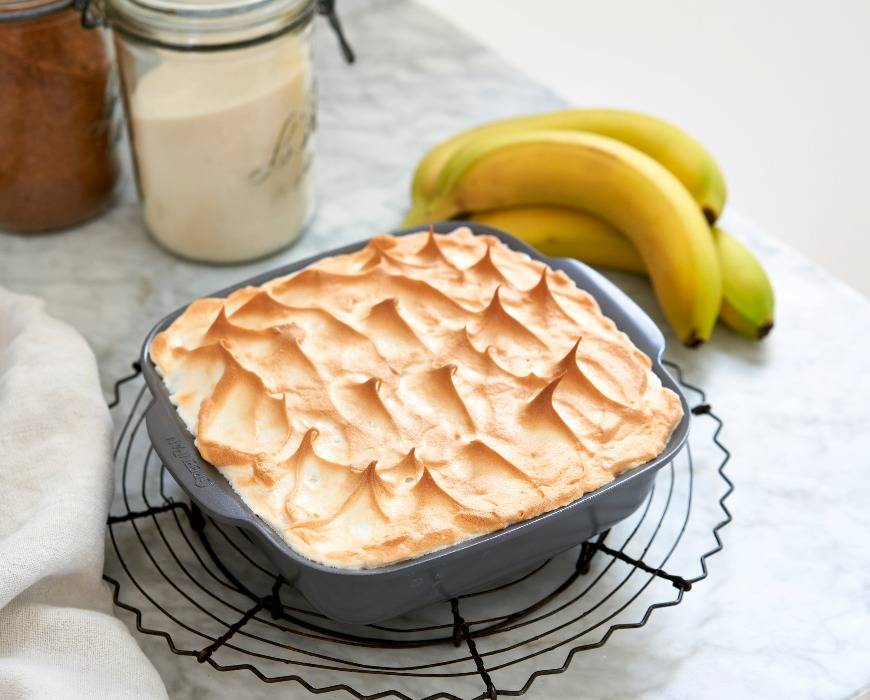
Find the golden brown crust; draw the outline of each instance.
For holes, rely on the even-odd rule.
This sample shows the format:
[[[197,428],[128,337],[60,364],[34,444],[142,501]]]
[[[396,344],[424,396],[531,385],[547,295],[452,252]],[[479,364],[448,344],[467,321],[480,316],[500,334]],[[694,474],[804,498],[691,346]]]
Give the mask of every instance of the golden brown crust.
[[[660,452],[681,415],[680,401],[650,374],[651,363],[567,276],[506,247],[496,239],[461,229],[447,235],[378,236],[357,253],[324,259],[297,273],[233,293],[228,299],[197,300],[152,344],[151,354],[204,458],[219,467],[252,509],[279,531],[296,550],[316,561],[340,567],[375,567],[414,557],[565,505]]]

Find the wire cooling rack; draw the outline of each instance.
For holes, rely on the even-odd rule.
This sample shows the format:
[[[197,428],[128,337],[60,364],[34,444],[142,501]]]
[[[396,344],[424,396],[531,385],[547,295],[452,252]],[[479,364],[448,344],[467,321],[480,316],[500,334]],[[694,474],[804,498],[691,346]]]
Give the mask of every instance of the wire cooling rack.
[[[604,646],[616,632],[645,626],[656,610],[678,605],[694,585],[708,576],[707,558],[723,549],[719,531],[732,520],[725,503],[734,487],[723,471],[731,455],[719,438],[723,423],[712,411],[703,391],[685,381],[678,365],[667,363],[695,403],[690,442],[659,475],[648,499],[635,514],[612,529],[507,583],[417,611],[379,625],[345,626],[316,613],[273,568],[244,531],[212,521],[187,499],[154,453],[143,424],[150,397],[135,363],[133,374],[117,382],[112,406],[117,425],[115,512],[107,519],[111,547],[104,578],[114,589],[114,605],[134,616],[138,632],[164,639],[172,653],[222,672],[245,672],[266,683],[295,683],[313,694],[337,693],[365,700],[394,697],[404,700],[516,697],[526,694],[538,677],[566,672],[577,654]]]

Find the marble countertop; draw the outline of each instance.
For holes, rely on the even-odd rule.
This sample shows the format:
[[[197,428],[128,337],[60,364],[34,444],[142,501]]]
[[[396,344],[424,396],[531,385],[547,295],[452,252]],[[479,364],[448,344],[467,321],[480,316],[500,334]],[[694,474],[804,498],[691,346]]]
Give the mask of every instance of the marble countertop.
[[[736,521],[723,532],[726,549],[710,561],[711,575],[677,607],[661,611],[642,629],[616,635],[604,647],[577,657],[568,673],[538,679],[528,696],[544,698],[783,698],[844,698],[870,684],[870,538],[870,369],[865,346],[870,338],[870,302],[735,214],[729,212],[725,224],[757,251],[771,275],[778,295],[777,328],[763,343],[750,343],[720,328],[709,345],[696,352],[683,349],[670,337],[669,356],[681,364],[689,380],[704,387],[726,426],[724,437],[734,453],[728,472],[738,486],[729,503]],[[556,107],[561,101],[419,6],[397,0],[365,0],[343,9],[343,22],[360,60],[354,67],[343,66],[332,36],[322,26],[317,41],[321,103],[316,176],[320,203],[315,221],[298,244],[273,258],[240,267],[208,267],[177,260],[156,247],[146,235],[128,178],[117,205],[103,217],[74,231],[44,236],[0,236],[0,284],[46,298],[50,312],[81,330],[96,352],[105,389],[127,372],[145,334],[157,319],[190,299],[266,269],[395,227],[403,216],[412,165],[428,146],[461,127],[500,115]],[[161,639],[138,636],[174,698],[201,698],[232,693],[243,697],[306,697],[299,686],[265,686],[247,673],[217,673],[186,658],[172,656]],[[612,275],[659,322],[663,321],[644,280]]]

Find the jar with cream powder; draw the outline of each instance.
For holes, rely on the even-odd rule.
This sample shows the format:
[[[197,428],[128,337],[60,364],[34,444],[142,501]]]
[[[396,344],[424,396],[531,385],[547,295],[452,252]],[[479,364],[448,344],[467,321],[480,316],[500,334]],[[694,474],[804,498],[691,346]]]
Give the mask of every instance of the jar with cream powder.
[[[145,225],[161,246],[182,257],[216,263],[233,263],[259,258],[287,246],[299,236],[312,210],[312,138],[315,119],[311,34],[316,2],[309,0],[110,0],[105,9],[98,7],[114,31],[137,180]]]

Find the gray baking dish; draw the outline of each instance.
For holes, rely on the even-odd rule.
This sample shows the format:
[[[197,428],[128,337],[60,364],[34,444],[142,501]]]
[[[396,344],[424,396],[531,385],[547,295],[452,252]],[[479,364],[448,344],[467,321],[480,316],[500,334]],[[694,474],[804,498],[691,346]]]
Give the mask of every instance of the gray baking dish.
[[[476,224],[450,221],[437,224],[434,229],[441,234],[467,224],[475,233],[495,236],[511,248],[563,271],[595,297],[602,309],[653,361],[653,370],[662,383],[680,396],[684,414],[664,450],[656,459],[622,473],[610,483],[561,508],[483,536],[408,561],[370,570],[348,570],[320,565],[295,552],[283,538],[248,508],[217,469],[200,457],[191,435],[175,410],[168,393],[148,354],[154,335],[167,328],[184,309],[179,309],[164,318],[149,333],[142,348],[141,363],[146,382],[154,399],[147,412],[147,429],[155,450],[177,482],[202,509],[216,520],[243,528],[252,536],[285,579],[293,584],[315,608],[332,619],[352,623],[373,623],[428,604],[495,585],[531,569],[545,560],[596,535],[633,513],[647,497],[659,469],[671,462],[688,437],[690,409],[679,387],[661,363],[665,341],[659,329],[633,301],[596,271],[572,259],[550,259],[502,231]],[[241,287],[260,283],[298,270],[323,257],[355,251],[367,244],[363,241],[281,267],[212,294],[220,298]],[[396,232],[402,235],[422,230],[417,228]]]

